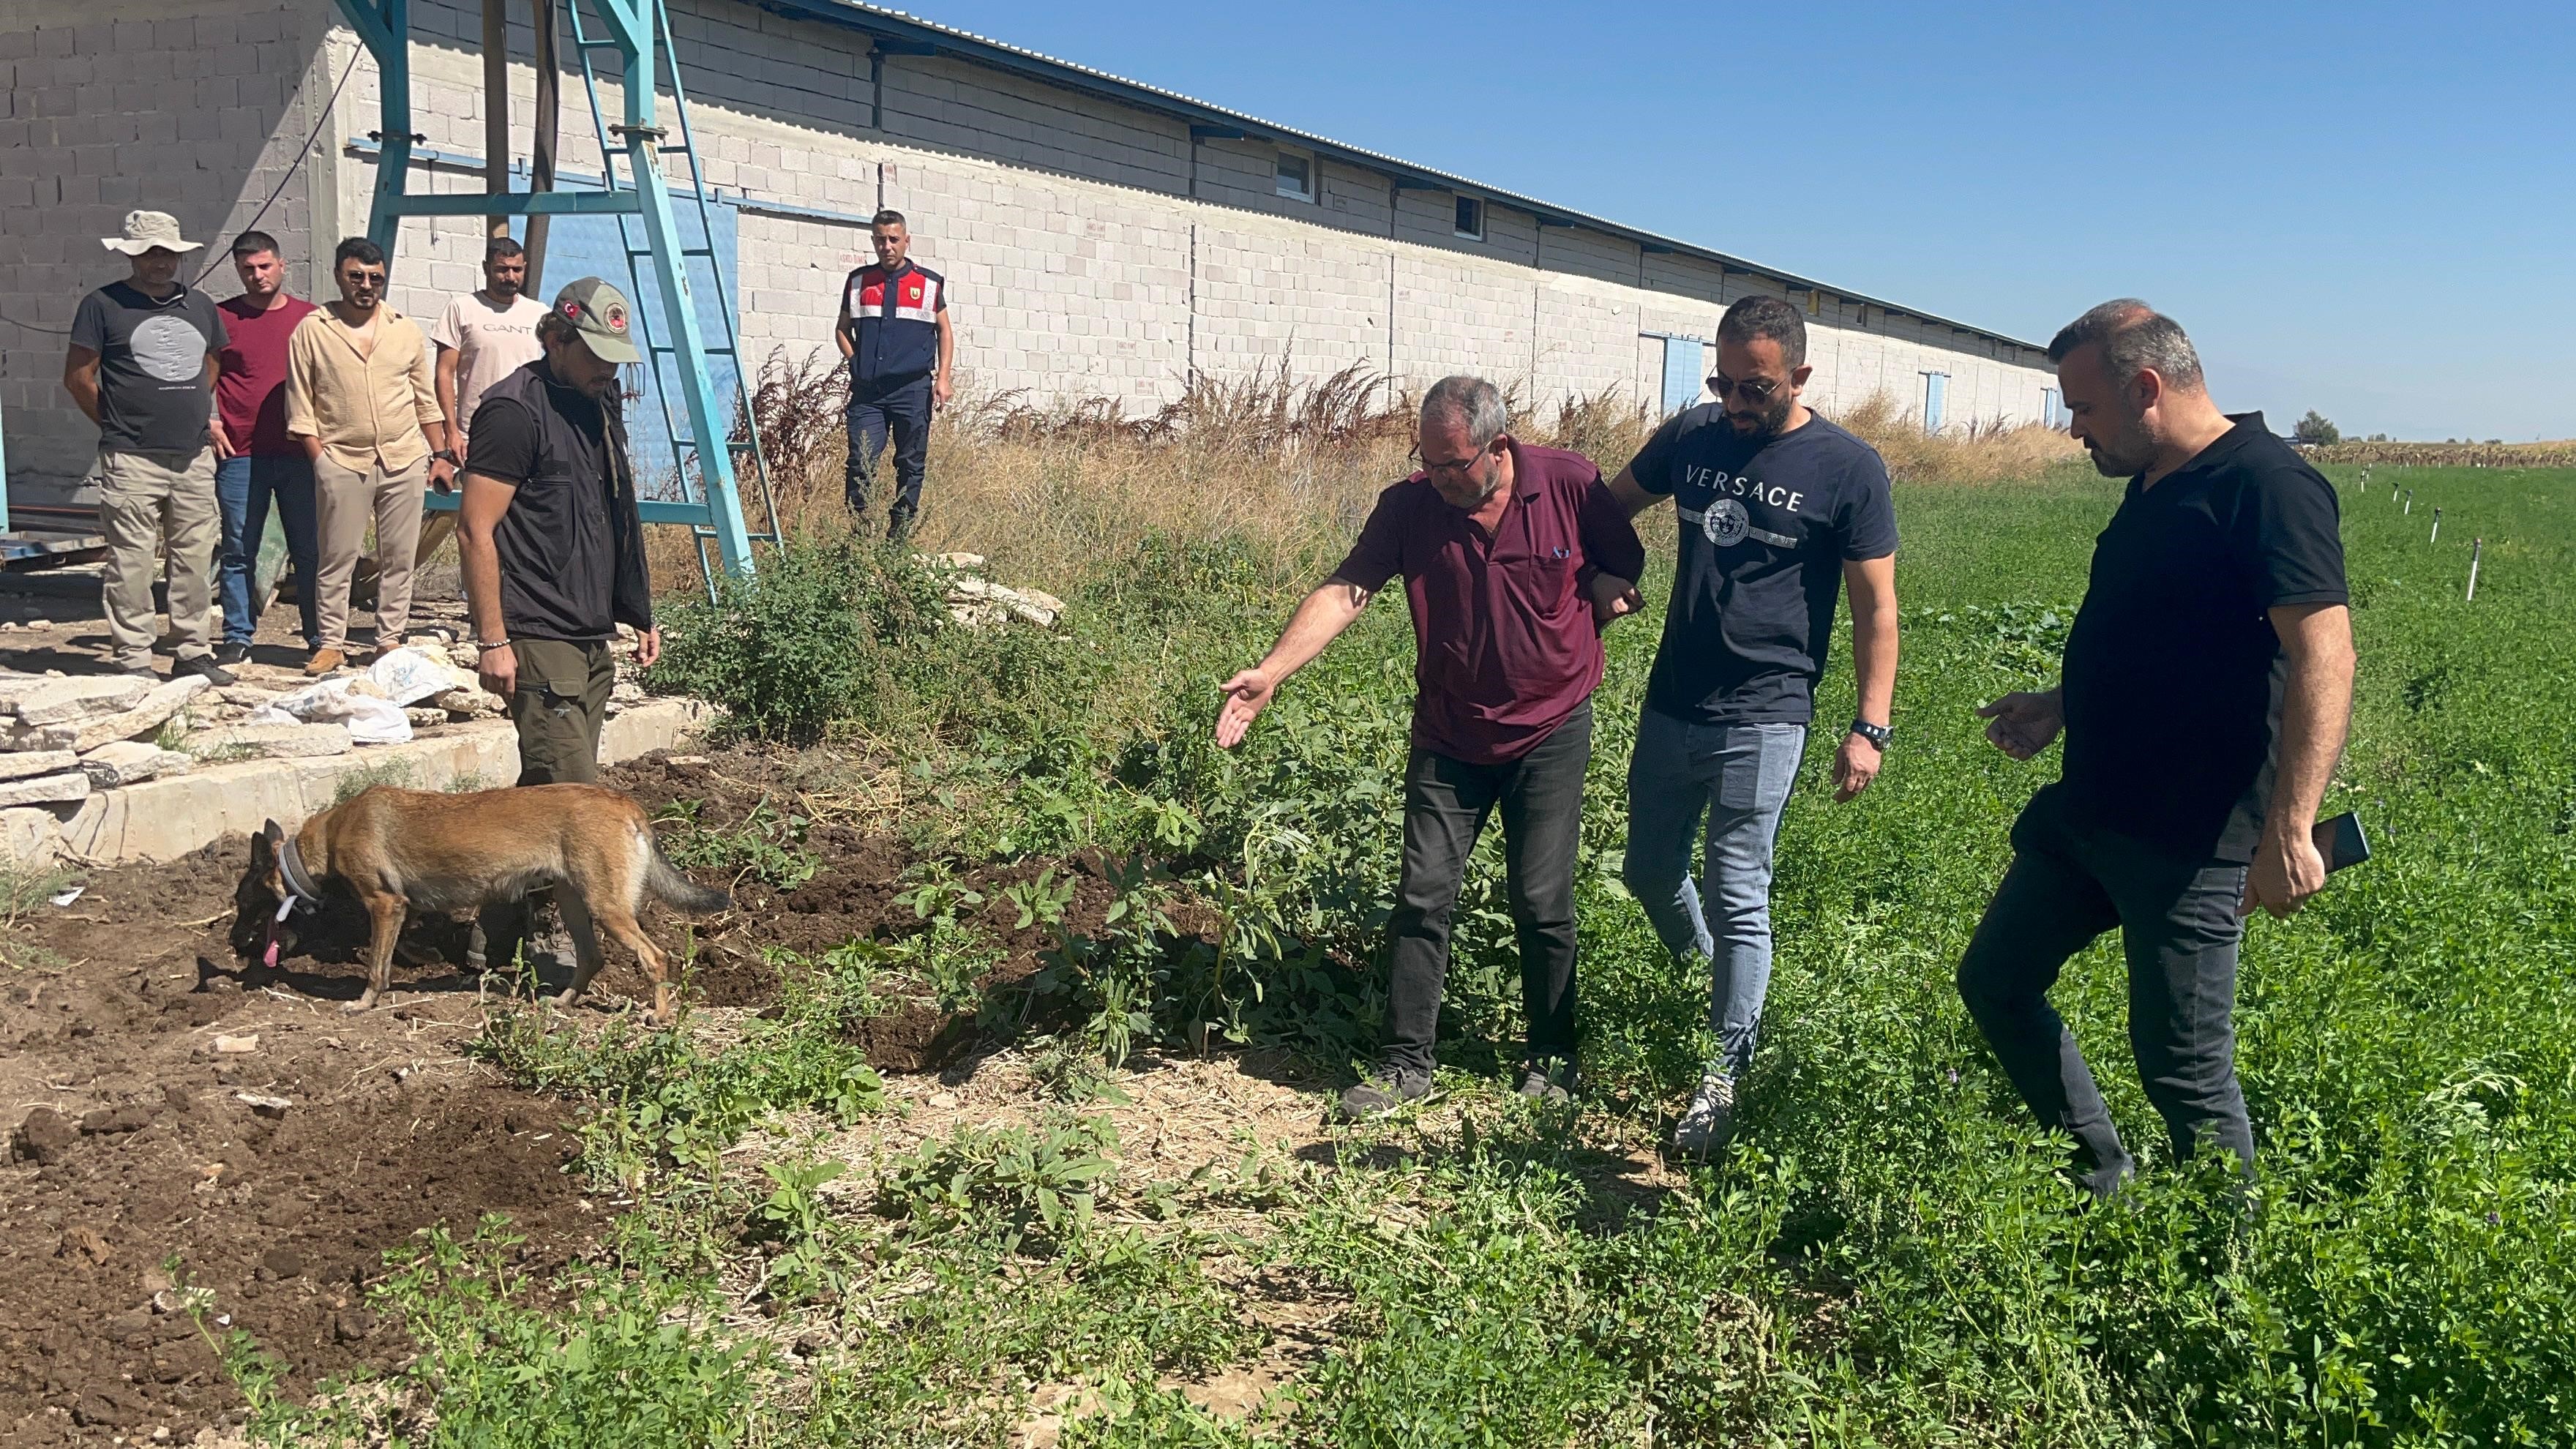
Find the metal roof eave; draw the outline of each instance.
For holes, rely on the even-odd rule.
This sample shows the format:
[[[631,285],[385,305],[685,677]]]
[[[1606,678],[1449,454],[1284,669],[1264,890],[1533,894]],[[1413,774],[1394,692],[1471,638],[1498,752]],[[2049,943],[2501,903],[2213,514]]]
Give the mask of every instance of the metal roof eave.
[[[1713,262],[1736,272],[1764,276],[1794,288],[1808,288],[2030,352],[2045,352],[2040,344],[1924,311],[1683,240],[1654,233],[1248,115],[1102,71],[857,0],[743,0],[769,13],[852,29],[901,48],[893,53],[944,55],[1185,120],[1202,134],[1265,141],[1286,141],[1414,189],[1442,189],[1497,202],[1538,217],[1542,226],[1575,224],[1637,243],[1648,254],[1681,254]]]

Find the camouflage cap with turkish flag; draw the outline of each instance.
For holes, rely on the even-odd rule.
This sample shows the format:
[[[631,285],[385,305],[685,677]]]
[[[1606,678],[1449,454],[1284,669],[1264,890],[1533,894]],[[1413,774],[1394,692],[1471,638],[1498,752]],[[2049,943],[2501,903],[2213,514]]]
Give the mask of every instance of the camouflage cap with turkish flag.
[[[568,284],[558,293],[554,303],[555,312],[572,324],[591,351],[601,360],[621,364],[641,363],[644,357],[631,336],[631,308],[623,292],[598,277],[585,277]]]

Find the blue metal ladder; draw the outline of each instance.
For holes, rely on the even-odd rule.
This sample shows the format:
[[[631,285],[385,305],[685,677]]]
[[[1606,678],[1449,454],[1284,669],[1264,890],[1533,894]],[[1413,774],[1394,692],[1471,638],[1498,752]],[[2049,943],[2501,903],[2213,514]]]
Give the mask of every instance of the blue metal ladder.
[[[683,499],[641,501],[645,522],[688,525],[695,536],[701,569],[713,587],[705,543],[715,541],[726,572],[744,576],[753,571],[752,541],[777,542],[775,504],[747,395],[737,403],[746,441],[731,442],[734,409],[721,410],[707,363],[709,356],[732,357],[738,386],[747,390],[733,309],[710,248],[685,246],[676,226],[671,191],[659,161],[666,152],[686,156],[689,195],[698,208],[702,238],[713,240],[664,0],[566,0],[602,158],[604,189],[598,191],[414,194],[407,187],[412,144],[409,56],[409,0],[336,0],[340,11],[372,54],[380,71],[381,148],[368,236],[392,256],[403,217],[562,214],[616,216],[626,255],[636,321],[672,442]],[[692,295],[688,264],[691,257],[707,258],[723,328],[723,345],[711,346]],[[608,125],[601,110],[594,54],[607,49],[618,52],[625,101],[623,124]],[[769,529],[755,536],[746,527],[736,471],[735,451],[750,455]],[[656,119],[660,76],[666,72],[682,144],[668,148]],[[650,258],[667,341],[654,334],[636,263]],[[686,431],[668,401],[674,384],[685,402]],[[627,159],[622,181],[615,157],[621,150]],[[585,3],[596,12],[596,21],[584,22]]]

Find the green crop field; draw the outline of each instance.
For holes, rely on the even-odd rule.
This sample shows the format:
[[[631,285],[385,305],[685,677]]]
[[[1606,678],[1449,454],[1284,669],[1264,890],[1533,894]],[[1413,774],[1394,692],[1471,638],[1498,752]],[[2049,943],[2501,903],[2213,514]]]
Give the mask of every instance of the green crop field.
[[[703,1008],[665,1034],[504,1013],[481,1051],[522,1083],[584,1104],[579,1161],[616,1226],[562,1275],[531,1279],[502,1227],[424,1242],[379,1291],[424,1350],[394,1379],[288,1403],[269,1386],[284,1345],[233,1345],[261,1437],[455,1444],[1206,1445],[1929,1444],[2545,1445],[2576,1436],[2576,661],[2576,471],[2387,468],[2339,471],[2362,668],[2351,748],[2326,809],[2361,809],[2380,853],[2289,921],[2250,925],[2237,1016],[2261,1182],[2242,1209],[2214,1164],[2176,1168],[2129,1063],[2115,950],[2081,956],[2057,992],[2144,1167],[2132,1194],[2084,1209],[1959,1007],[1950,973],[2006,857],[2005,827],[2056,755],[2018,766],[1983,744],[1974,705],[2050,677],[2116,484],[2074,473],[1995,487],[1900,486],[1904,652],[1887,774],[1861,802],[1829,803],[1830,738],[1815,738],[1780,843],[1777,974],[1734,1153],[1704,1170],[1652,1166],[1704,1050],[1705,981],[1668,963],[1617,882],[1626,762],[1655,616],[1615,627],[1587,809],[1582,911],[1586,1092],[1571,1111],[1521,1105],[1498,1081],[1518,1042],[1516,969],[1490,842],[1462,902],[1439,1097],[1413,1115],[1297,1149],[1250,1127],[1180,1173],[1135,1125],[1139,1100],[1225,1136],[1228,1098],[1176,1101],[1170,1082],[1244,1082],[1321,1119],[1335,1074],[1368,1057],[1378,1004],[1370,953],[1391,889],[1412,644],[1399,604],[1382,600],[1226,758],[1205,740],[1219,678],[1257,656],[1293,601],[1295,578],[1228,544],[1157,544],[1067,586],[1066,634],[951,629],[911,564],[816,543],[679,626],[675,676],[783,734],[827,726],[800,769],[898,778],[913,804],[888,823],[918,860],[897,938],[774,958],[784,994],[764,1013]],[[1027,1098],[1008,1120],[906,1127],[935,1101],[870,1069],[853,1028],[910,993],[977,1010]],[[989,870],[1013,863],[1021,925],[1054,932],[1037,975],[982,991]],[[719,835],[688,824],[690,860],[804,882],[787,815]],[[1067,919],[1035,865],[1091,861],[1106,907]],[[1849,718],[1848,652],[1840,647],[1819,719]],[[1672,521],[1645,519],[1648,540],[1668,579]],[[1254,1381],[1249,1412],[1203,1389]],[[2464,600],[2472,539],[2485,540],[2477,598]]]

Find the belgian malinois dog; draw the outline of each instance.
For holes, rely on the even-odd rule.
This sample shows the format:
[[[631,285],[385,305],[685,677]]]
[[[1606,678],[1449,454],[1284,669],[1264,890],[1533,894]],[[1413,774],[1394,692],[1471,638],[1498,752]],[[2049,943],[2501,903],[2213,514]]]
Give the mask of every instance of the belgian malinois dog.
[[[600,930],[634,952],[655,984],[651,1022],[669,1023],[675,1009],[666,956],[642,930],[636,916],[648,893],[682,912],[704,915],[730,906],[729,892],[698,886],[673,867],[659,849],[642,806],[618,791],[586,784],[555,784],[460,793],[421,792],[378,785],[310,818],[291,837],[272,819],[253,840],[250,865],[237,897],[242,910],[235,942],[248,954],[255,938],[263,965],[274,968],[281,932],[297,909],[316,909],[333,880],[354,894],[373,925],[369,985],[345,1010],[367,1011],[387,989],[397,941],[409,911],[458,912],[520,901],[533,889],[552,886],[577,952],[576,977],[557,1002],[568,1006],[580,996],[602,964]]]

